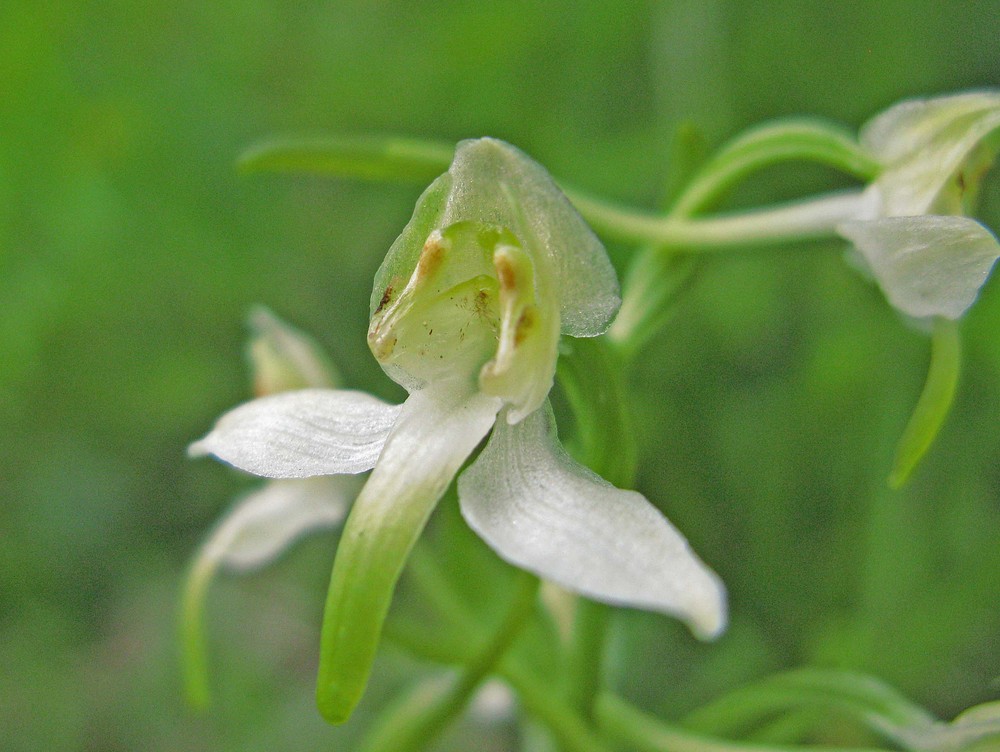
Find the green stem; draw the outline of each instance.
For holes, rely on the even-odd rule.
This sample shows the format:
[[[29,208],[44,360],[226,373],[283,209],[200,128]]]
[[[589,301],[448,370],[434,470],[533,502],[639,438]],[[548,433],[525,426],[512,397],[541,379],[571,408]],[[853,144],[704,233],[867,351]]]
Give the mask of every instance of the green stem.
[[[412,552],[408,563],[407,572],[409,578],[436,611],[448,622],[456,626],[459,631],[467,635],[467,640],[485,642],[486,634],[449,583],[437,562],[422,544],[418,543]]]
[[[468,661],[457,681],[442,686],[441,690],[421,693],[415,696],[413,701],[400,706],[396,712],[384,718],[362,747],[363,752],[404,752],[421,749],[462,712],[483,680],[496,669],[497,665],[527,623],[534,610],[539,582],[535,576],[525,572],[519,573],[513,599],[505,617],[483,649]]]
[[[926,381],[918,401],[898,443],[892,469],[888,479],[889,486],[894,489],[902,487],[933,442],[950,410],[957,387],[961,365],[961,343],[958,322],[938,317],[934,320],[931,344],[930,365]]]
[[[669,212],[673,216],[690,216],[707,208],[721,193],[752,172],[783,161],[796,160],[818,162],[842,170],[867,182],[876,176],[880,169],[879,163],[863,150],[854,138],[845,129],[817,120],[796,119],[764,124],[739,135],[718,151],[688,184]]]
[[[604,651],[610,619],[610,610],[607,605],[584,598],[577,598],[573,628],[567,653],[566,680],[566,691],[569,704],[588,719],[592,719],[595,701],[601,689]]]
[[[554,690],[550,683],[541,681],[510,652],[506,652],[497,662],[496,671],[515,691],[525,709],[548,728],[561,746],[569,752],[610,752],[590,725]],[[449,623],[446,629],[447,634],[463,633],[477,640],[484,632],[483,626],[472,616],[452,590],[433,559],[423,553],[418,545],[410,559],[409,572],[427,599]],[[428,652],[425,645],[418,643],[407,643],[416,655],[438,660],[437,651]],[[453,662],[462,662],[462,656],[457,654]],[[395,636],[394,631],[386,636]]]
[[[217,569],[218,560],[199,555],[192,567],[184,586],[180,611],[180,626],[182,661],[185,690],[188,702],[198,710],[204,710],[210,703],[206,650],[204,632],[204,607],[207,590]]]
[[[642,752],[805,752],[886,752],[884,750],[867,747],[809,747],[738,742],[713,738],[673,726],[638,710],[619,698],[609,694],[604,694],[599,697],[596,708],[599,725],[605,732],[629,743]]]
[[[593,728],[585,721],[554,691],[550,685],[539,680],[532,674],[512,660],[505,660],[500,667],[500,673],[517,693],[519,699],[529,713],[543,723],[551,731],[562,748],[568,752],[609,752],[610,748],[599,738]]]
[[[687,186],[669,208],[667,220],[681,227],[691,227],[690,216],[703,211],[734,183],[754,171],[781,161],[800,160],[824,163],[866,180],[871,179],[879,171],[879,165],[861,149],[853,137],[841,128],[818,121],[800,119],[776,122],[752,129],[737,137],[719,151],[687,182]],[[667,323],[677,295],[692,279],[695,263],[687,254],[670,252],[690,250],[654,243],[639,250],[630,265],[624,284],[623,304],[608,335],[628,358],[634,356],[649,339]],[[685,175],[684,164],[690,161],[687,150],[674,155],[674,160]]]
[[[616,352],[604,338],[572,340],[558,365],[558,378],[573,411],[579,443],[578,459],[617,487],[628,488],[633,486],[638,463],[638,451],[628,411],[628,402],[622,367]],[[604,663],[604,648],[610,621],[610,611],[606,605],[578,597],[573,628],[568,646],[566,688],[570,704],[587,718],[592,716],[593,704],[600,689]]]
[[[625,241],[652,243],[664,249],[676,249],[688,252],[744,249],[756,245],[821,238],[835,234],[838,225],[858,215],[865,205],[862,193],[856,190],[834,193],[770,208],[716,215],[710,218],[688,219],[658,216],[596,200],[576,193],[566,192],[578,210],[597,231],[609,237]]]

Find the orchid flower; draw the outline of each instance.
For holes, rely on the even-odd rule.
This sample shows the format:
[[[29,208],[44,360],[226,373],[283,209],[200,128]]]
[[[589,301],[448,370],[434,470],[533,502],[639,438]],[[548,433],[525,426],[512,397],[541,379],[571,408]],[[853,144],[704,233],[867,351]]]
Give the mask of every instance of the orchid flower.
[[[863,215],[838,226],[838,232],[852,242],[863,258],[893,307],[914,318],[938,316],[956,320],[971,306],[1000,254],[1000,244],[994,234],[982,224],[966,216],[974,207],[980,181],[996,156],[1000,123],[1000,91],[981,91],[929,99],[905,101],[878,115],[861,129],[861,143],[882,165],[882,171],[866,190]]]
[[[458,481],[459,506],[470,527],[505,560],[589,598],[676,615],[702,637],[715,637],[725,624],[725,594],[719,579],[700,561],[677,530],[640,493],[617,489],[569,457],[558,441],[548,394],[553,384],[560,336],[591,337],[604,333],[620,304],[616,275],[602,246],[542,167],[507,143],[487,138],[459,143],[451,168],[428,187],[376,275],[367,343],[387,374],[410,393],[402,405],[391,405],[363,392],[311,388],[263,397],[229,411],[191,451],[211,454],[243,470],[277,479],[372,471],[352,508],[336,556],[325,613],[317,694],[320,710],[330,722],[346,721],[363,692],[394,587],[409,552],[441,496],[487,434],[490,440]]]
[[[358,486],[355,479],[347,476],[316,476],[318,477],[270,480],[239,498],[217,524],[196,555],[185,588],[183,622],[188,692],[195,705],[202,706],[209,701],[201,621],[204,600],[211,581],[219,569],[239,573],[254,571],[272,562],[294,542],[310,532],[334,527],[344,521],[350,500],[357,494]],[[261,306],[253,311],[249,321],[252,333],[248,349],[255,393],[261,396],[309,387],[332,388],[339,379],[333,366],[311,338],[278,319]]]
[[[996,155],[1000,125],[1000,91],[981,91],[905,102],[895,105],[866,124],[860,134],[861,145],[881,164],[881,171],[864,192],[860,214],[836,227],[852,244],[894,308],[931,329],[931,363],[924,389],[898,444],[888,485],[900,488],[929,447],[948,414],[957,386],[960,363],[960,340],[957,321],[971,307],[1000,253],[1000,244],[990,229],[966,215],[974,209],[980,182]]]

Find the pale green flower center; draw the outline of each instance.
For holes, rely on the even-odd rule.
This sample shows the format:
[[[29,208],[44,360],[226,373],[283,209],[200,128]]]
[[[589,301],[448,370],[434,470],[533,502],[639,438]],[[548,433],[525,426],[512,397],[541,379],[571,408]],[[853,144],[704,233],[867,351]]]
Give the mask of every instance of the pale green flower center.
[[[538,310],[535,304],[535,284],[532,261],[510,231],[473,222],[459,222],[429,234],[415,268],[405,285],[389,284],[373,315],[367,337],[372,353],[407,388],[419,388],[429,382],[453,379],[479,386],[496,381],[519,381],[525,374],[509,373],[513,353],[531,347],[532,334],[537,328]]]

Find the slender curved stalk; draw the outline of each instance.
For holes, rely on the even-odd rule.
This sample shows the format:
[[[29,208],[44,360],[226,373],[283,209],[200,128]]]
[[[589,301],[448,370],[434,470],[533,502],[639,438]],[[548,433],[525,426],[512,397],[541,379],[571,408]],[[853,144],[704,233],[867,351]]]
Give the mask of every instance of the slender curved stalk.
[[[610,752],[611,748],[600,739],[594,729],[589,725],[549,686],[540,681],[516,663],[506,659],[500,666],[500,674],[515,690],[521,702],[532,715],[547,726],[562,747],[569,752]]]
[[[671,216],[690,216],[707,208],[724,191],[751,172],[783,161],[798,160],[822,163],[851,174],[867,182],[876,176],[880,169],[879,163],[863,150],[854,137],[843,128],[814,119],[793,119],[769,123],[753,128],[738,136],[720,149],[689,183],[670,211]]]
[[[412,702],[403,704],[396,712],[383,719],[361,748],[363,752],[405,752],[420,750],[462,712],[483,680],[496,670],[499,662],[521,632],[534,610],[539,582],[536,576],[521,571],[511,604],[504,619],[483,648],[465,664],[465,668],[455,681],[415,695]]]
[[[756,684],[735,690],[689,714],[684,725],[696,730],[716,734],[738,734],[776,714],[804,708],[835,709],[858,721],[865,726],[890,738],[896,739],[900,728],[927,728],[937,720],[932,715],[877,679],[848,672],[816,669],[799,669],[770,677]]]
[[[592,719],[595,703],[601,687],[604,664],[603,658],[611,611],[607,605],[579,597],[575,603],[576,610],[571,638],[567,653],[566,684],[568,702],[587,719]]]
[[[914,410],[898,442],[892,469],[887,482],[891,488],[897,489],[903,486],[936,437],[950,410],[957,387],[961,366],[961,343],[958,322],[938,317],[934,322],[931,343],[930,365],[926,381]]]
[[[806,200],[784,204],[771,208],[717,215],[708,218],[690,219],[662,217],[607,203],[573,192],[566,191],[572,202],[588,222],[600,233],[619,240],[655,244],[664,249],[676,249],[690,252],[744,249],[757,245],[820,238],[834,235],[837,225],[858,215],[864,205],[861,190],[829,194]]]
[[[185,690],[188,701],[197,710],[205,710],[210,703],[210,698],[204,630],[204,614],[205,594],[217,568],[217,560],[198,556],[185,582],[181,603],[179,628],[181,639],[182,662]]]
[[[601,741],[596,732],[549,684],[540,680],[511,653],[507,651],[496,664],[496,673],[514,689],[525,709],[548,728],[562,748],[570,752],[610,752],[610,748]],[[484,634],[484,629],[455,595],[440,572],[436,563],[431,557],[424,555],[419,544],[410,560],[409,572],[414,576],[413,581],[448,623],[447,634],[463,633],[473,639]],[[430,654],[422,643],[406,643],[415,654],[437,660],[441,657]],[[463,662],[463,656],[456,656],[452,662]],[[387,636],[394,637],[396,632],[388,632]]]

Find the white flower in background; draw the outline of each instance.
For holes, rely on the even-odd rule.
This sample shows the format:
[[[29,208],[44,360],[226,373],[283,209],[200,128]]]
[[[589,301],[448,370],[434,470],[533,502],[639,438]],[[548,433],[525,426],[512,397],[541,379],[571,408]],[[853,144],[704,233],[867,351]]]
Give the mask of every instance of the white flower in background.
[[[988,228],[965,215],[973,211],[980,181],[996,156],[1000,123],[1000,91],[982,91],[922,100],[903,101],[864,125],[860,133],[861,143],[884,167],[865,193],[865,214],[839,226],[838,231],[855,245],[892,305],[906,314],[918,318],[938,316],[956,320],[971,306],[1000,254],[1000,244]]]
[[[290,543],[311,530],[333,527],[343,521],[350,501],[360,487],[350,479],[335,477],[272,480],[243,496],[219,522],[199,553],[195,569],[221,566],[234,571],[245,571],[264,566],[283,552]],[[339,378],[334,367],[311,338],[281,321],[265,308],[259,307],[253,311],[249,321],[252,333],[248,348],[255,393],[262,396],[310,387],[333,388]],[[191,453],[196,456],[200,453],[193,446]]]
[[[489,138],[460,143],[452,167],[424,192],[411,219],[376,274],[368,345],[388,375],[410,392],[403,405],[391,405],[358,391],[308,389],[264,397],[229,411],[191,451],[212,454],[246,471],[278,479],[372,471],[352,510],[338,548],[324,626],[318,695],[322,713],[333,722],[346,719],[363,689],[391,593],[409,551],[442,493],[491,428],[488,444],[458,480],[459,505],[467,522],[503,559],[591,598],[675,614],[703,638],[717,635],[725,624],[725,595],[719,579],[696,557],[678,531],[639,492],[618,490],[570,458],[559,444],[547,395],[553,384],[560,334],[586,338],[603,333],[620,304],[616,277],[602,246],[542,168],[512,146]]]
[[[293,543],[309,532],[335,527],[344,520],[349,504],[361,486],[355,478],[347,476],[319,476],[310,478],[270,480],[239,498],[217,524],[197,553],[186,584],[184,602],[184,628],[186,633],[188,685],[192,700],[198,705],[205,705],[208,697],[201,620],[204,599],[212,579],[219,569],[240,573],[256,570],[272,562]],[[248,348],[255,393],[261,396],[309,386],[331,388],[339,381],[335,369],[312,339],[281,321],[265,308],[256,308],[249,317],[252,334]]]

